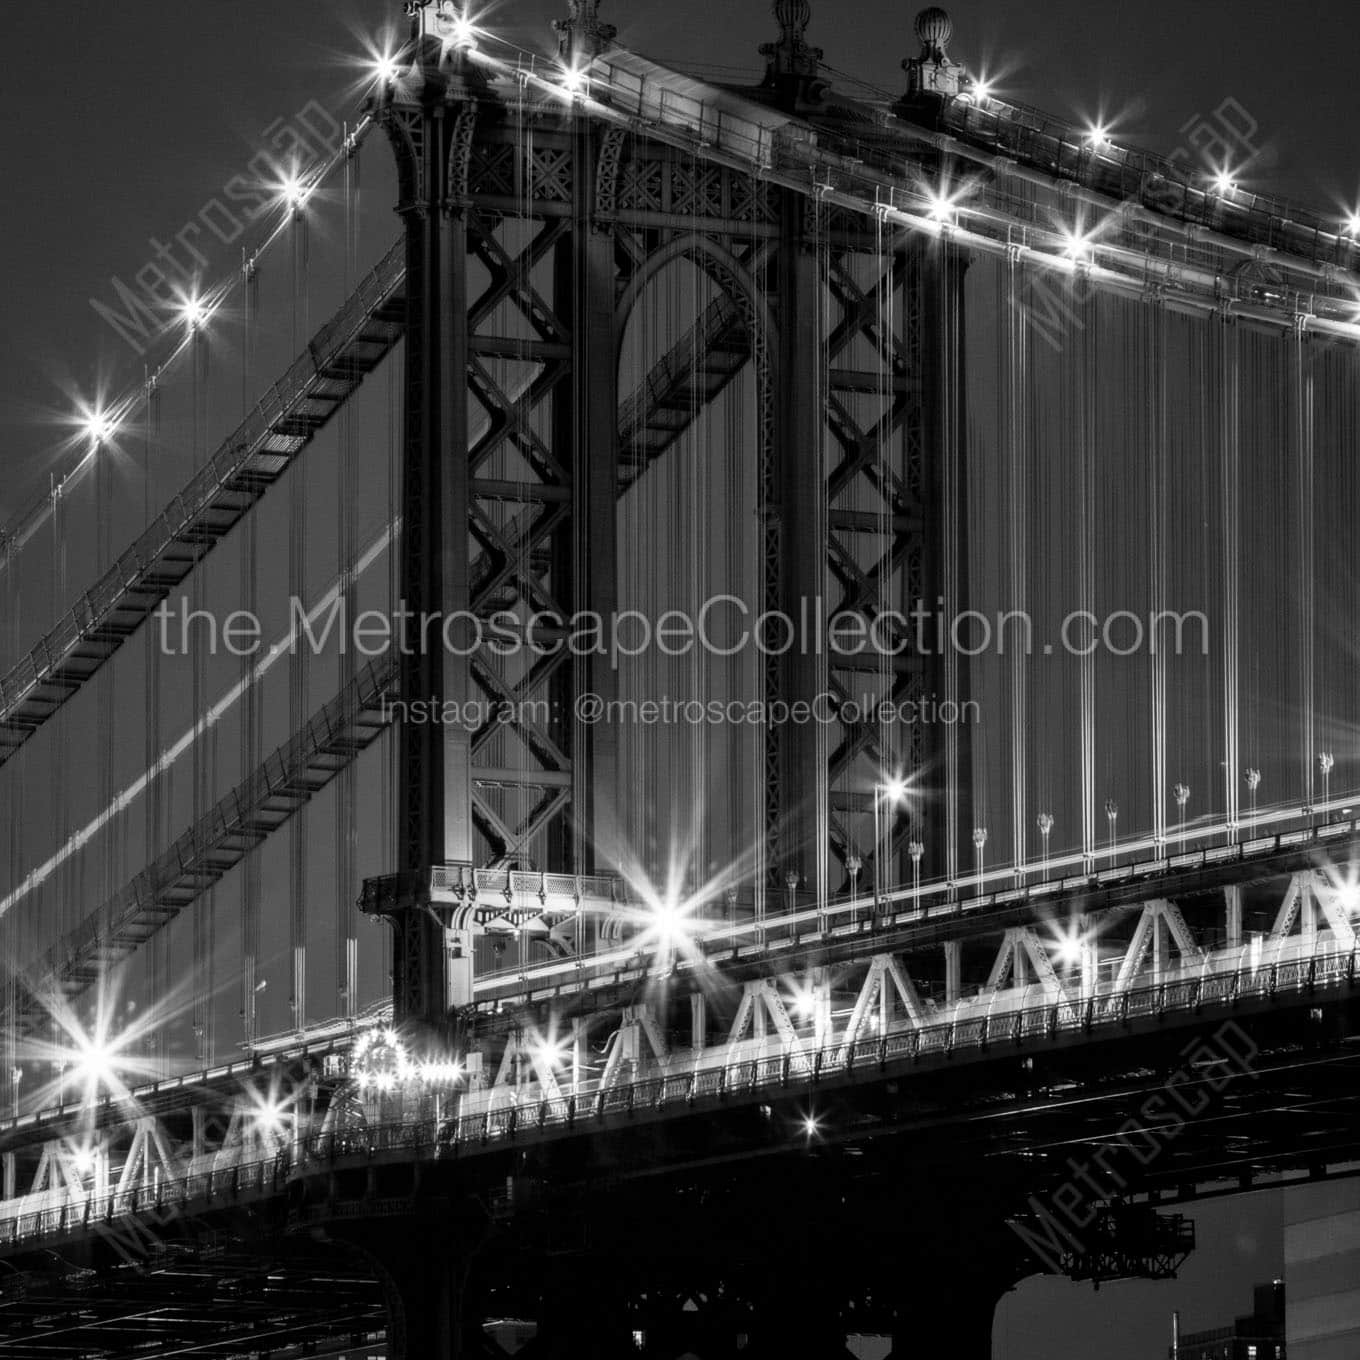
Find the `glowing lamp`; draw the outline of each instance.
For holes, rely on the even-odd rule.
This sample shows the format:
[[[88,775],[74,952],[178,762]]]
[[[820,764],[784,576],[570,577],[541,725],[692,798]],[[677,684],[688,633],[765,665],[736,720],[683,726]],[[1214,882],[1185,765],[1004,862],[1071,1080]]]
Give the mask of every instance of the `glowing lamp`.
[[[1101,125],[1096,125],[1089,130],[1086,138],[1087,144],[1092,150],[1099,151],[1112,145],[1107,129]]]
[[[1360,236],[1360,213],[1353,213],[1348,216],[1345,229],[1347,234],[1355,237]]]
[[[536,1059],[550,1070],[556,1070],[564,1065],[565,1057],[562,1045],[554,1043],[546,1039],[538,1039],[533,1046],[533,1053]]]
[[[189,297],[182,305],[180,311],[181,318],[190,329],[196,329],[207,319],[208,311],[203,302],[196,297]]]
[[[1081,961],[1084,948],[1084,941],[1079,934],[1071,934],[1063,937],[1059,943],[1057,952],[1062,963],[1069,965],[1075,965]]]
[[[371,68],[374,78],[384,84],[390,83],[396,80],[400,71],[399,65],[392,55],[385,53],[374,61]]]
[[[586,74],[577,67],[566,67],[560,75],[560,82],[564,91],[574,96],[584,94],[588,84]]]
[[[1213,178],[1213,186],[1220,194],[1228,194],[1235,190],[1237,186],[1235,179],[1226,168],[1217,172]]]
[[[255,1111],[253,1116],[255,1127],[261,1135],[278,1137],[285,1131],[285,1113],[281,1106],[273,1102],[269,1102],[262,1105]]]
[[[298,177],[290,176],[280,188],[280,197],[290,210],[298,211],[305,205],[309,192]]]
[[[478,36],[478,30],[469,18],[466,6],[460,7],[445,0],[435,6],[435,27],[437,34],[446,47],[472,48]]]
[[[687,915],[678,902],[668,897],[656,903],[652,911],[651,931],[662,945],[671,944],[683,936]]]
[[[975,80],[972,90],[973,97],[979,105],[984,105],[992,98],[993,88],[992,83],[984,79]]]
[[[82,415],[81,428],[86,437],[95,445],[103,444],[111,439],[116,429],[116,424],[113,419],[99,410]]]
[[[96,1159],[93,1149],[85,1148],[79,1148],[73,1154],[72,1163],[77,1173],[83,1176],[88,1175],[95,1169]]]
[[[931,194],[928,199],[927,215],[931,221],[943,224],[953,220],[955,209],[954,201],[945,194]]]
[[[94,1089],[111,1084],[115,1076],[114,1056],[111,1050],[96,1041],[86,1041],[74,1062],[74,1073],[78,1081],[88,1088]]]
[[[1063,254],[1066,258],[1075,262],[1089,261],[1091,254],[1091,240],[1089,236],[1073,231],[1064,234]]]
[[[900,777],[896,777],[886,782],[882,787],[885,798],[891,803],[899,804],[905,800],[908,790],[908,785],[906,780]]]

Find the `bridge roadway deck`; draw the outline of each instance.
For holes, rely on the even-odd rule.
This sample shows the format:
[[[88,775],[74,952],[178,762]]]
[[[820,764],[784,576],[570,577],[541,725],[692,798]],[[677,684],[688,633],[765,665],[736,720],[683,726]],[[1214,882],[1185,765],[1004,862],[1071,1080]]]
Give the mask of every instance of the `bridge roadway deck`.
[[[908,951],[948,940],[982,936],[1044,919],[1065,922],[1074,917],[1279,877],[1324,861],[1340,866],[1360,859],[1360,819],[1347,815],[1315,824],[1293,825],[1243,841],[1201,848],[1169,857],[1132,858],[1149,845],[1126,846],[1129,862],[1090,873],[1082,861],[1054,860],[1047,880],[1016,887],[1013,871],[1000,869],[954,883],[931,882],[887,892],[878,903],[863,895],[831,901],[823,912],[810,905],[767,917],[763,923],[695,921],[695,940],[671,965],[675,977],[715,970],[730,978],[787,973],[816,964],[846,962],[883,952]],[[516,1007],[562,1000],[608,1005],[614,993],[627,997],[656,973],[656,959],[627,943],[616,949],[485,974],[476,981],[477,1004],[488,1022],[512,1023]],[[357,1020],[338,1019],[268,1041],[238,1060],[130,1088],[126,1097],[141,1113],[154,1114],[181,1108],[214,1092],[232,1094],[246,1081],[268,1079],[270,1074],[349,1052],[358,1033],[386,1022],[387,1008],[379,1006]],[[51,1138],[89,1113],[88,1106],[72,1101],[0,1121],[0,1150]],[[99,1123],[123,1118],[114,1096],[106,1095],[95,1115]],[[1266,968],[1279,961],[1267,953],[1259,960]],[[1292,813],[1291,822],[1309,822],[1301,813]]]
[[[1127,862],[1096,871],[1078,857],[1051,862],[1047,877],[1023,885],[1011,868],[889,891],[878,899],[860,894],[831,901],[820,911],[815,904],[796,904],[793,910],[770,915],[764,921],[710,922],[695,914],[693,939],[674,965],[678,973],[716,967],[736,975],[785,972],[799,966],[842,961],[877,953],[909,950],[948,940],[991,934],[1011,926],[1049,920],[1063,922],[1102,911],[1267,880],[1323,863],[1350,865],[1360,854],[1360,819],[1346,813],[1321,822],[1297,811],[1281,815],[1279,829],[1222,845],[1209,844],[1174,855],[1137,855],[1155,848],[1150,840],[1122,848]],[[583,991],[636,985],[655,971],[652,957],[626,945],[615,950],[485,974],[476,981],[477,1002],[482,1009],[542,1001]],[[1226,835],[1225,828],[1204,828],[1199,834],[1207,840]],[[1041,871],[1029,865],[1032,879]]]
[[[1183,1053],[1187,1031],[1201,1036],[1201,1066],[1218,1067],[1222,1085],[1239,1078],[1242,1095],[1212,1121],[1193,1167],[1180,1156],[1148,1179],[1140,1192],[1171,1198],[1242,1188],[1267,1177],[1360,1171],[1360,1139],[1355,1074],[1360,1052],[1348,1050],[1350,1020],[1322,1046],[1308,1034],[1328,1008],[1351,1017],[1360,952],[1321,949],[1269,964],[1245,962],[1242,948],[1213,951],[1197,973],[1122,992],[969,1014],[969,1007],[920,1027],[897,1021],[886,1032],[848,1042],[770,1039],[684,1050],[640,1064],[632,1080],[593,1078],[554,1095],[502,1086],[464,1094],[459,1112],[445,1118],[429,1099],[384,1102],[397,1116],[368,1126],[301,1132],[269,1158],[220,1165],[175,1179],[161,1176],[111,1192],[47,1203],[35,1195],[0,1205],[0,1252],[8,1255],[69,1240],[129,1231],[128,1222],[212,1215],[275,1199],[300,1178],[386,1163],[450,1163],[494,1159],[485,1169],[494,1184],[509,1154],[577,1138],[646,1140],[648,1128],[672,1120],[739,1119],[741,1111],[782,1112],[762,1137],[768,1147],[785,1150],[807,1132],[789,1111],[836,1107],[844,1124],[817,1135],[847,1141],[901,1134],[961,1153],[967,1138],[992,1155],[1087,1142],[1096,1126],[1108,1138],[1133,1103],[1165,1086],[1167,1054]],[[1223,1120],[1264,1120],[1267,1109],[1279,1112],[1285,1091],[1305,1080],[1305,1065],[1322,1079],[1309,1102],[1295,1094],[1288,1120],[1245,1160]],[[1309,1129],[1315,1140],[1304,1154],[1299,1121],[1312,1105],[1322,1112]],[[1016,1072],[1033,1072],[1033,1090],[1021,1097]],[[923,1103],[909,1097],[917,1082],[934,1093]]]

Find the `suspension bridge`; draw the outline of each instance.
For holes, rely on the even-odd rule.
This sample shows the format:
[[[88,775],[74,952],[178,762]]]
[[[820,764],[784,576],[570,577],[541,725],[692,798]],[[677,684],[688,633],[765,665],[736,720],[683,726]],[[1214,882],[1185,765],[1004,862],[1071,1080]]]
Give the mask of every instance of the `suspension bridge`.
[[[53,487],[4,526],[0,765],[10,844],[0,906],[9,1109],[0,1124],[0,1349],[15,1356],[490,1356],[513,1319],[533,1356],[843,1356],[854,1334],[891,1336],[894,1351],[988,1356],[995,1301],[1027,1275],[1168,1278],[1195,1245],[1186,1202],[1360,1170],[1353,1074],[1360,826],[1352,734],[1360,715],[1345,621],[1360,602],[1335,553],[1354,523],[1360,223],[1250,191],[1226,165],[1206,174],[1005,99],[952,55],[949,16],[924,10],[897,90],[838,73],[810,43],[807,0],[776,0],[763,79],[718,82],[627,51],[591,0],[572,0],[552,52],[525,52],[452,0],[413,0],[337,142],[283,152],[237,277],[185,285],[146,383],[85,409]]]

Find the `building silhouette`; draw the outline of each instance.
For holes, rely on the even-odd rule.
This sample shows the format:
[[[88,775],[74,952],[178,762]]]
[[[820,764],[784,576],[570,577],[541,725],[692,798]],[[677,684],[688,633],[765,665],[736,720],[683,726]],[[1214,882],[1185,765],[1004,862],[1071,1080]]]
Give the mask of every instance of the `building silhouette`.
[[[1167,1351],[1172,1360],[1286,1360],[1285,1287],[1283,1279],[1255,1286],[1253,1312],[1239,1317],[1230,1325],[1185,1335]]]

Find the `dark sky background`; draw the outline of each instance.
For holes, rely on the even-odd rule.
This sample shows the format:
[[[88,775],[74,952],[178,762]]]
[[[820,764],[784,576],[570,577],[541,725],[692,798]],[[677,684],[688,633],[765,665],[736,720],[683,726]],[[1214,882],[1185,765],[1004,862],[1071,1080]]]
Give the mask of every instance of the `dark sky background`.
[[[347,86],[357,91],[362,38],[399,21],[399,0],[137,0],[133,5],[77,0],[58,5],[10,2],[3,11],[7,116],[0,130],[0,151],[9,187],[0,232],[5,324],[0,329],[0,516],[8,516],[48,479],[73,393],[119,388],[141,376],[141,362],[92,312],[90,298],[108,296],[113,275],[129,279],[149,257],[148,237],[171,235],[261,147],[264,128],[316,98],[332,109],[344,108]],[[1166,152],[1186,143],[1181,128],[1233,98],[1254,121],[1260,155],[1242,178],[1248,187],[1305,197],[1324,207],[1355,206],[1360,178],[1355,152],[1354,5],[1335,3],[1282,8],[1278,3],[1114,4],[1056,0],[1038,7],[976,1],[952,6],[955,56],[997,78],[999,93],[1073,117],[1103,116],[1120,138]],[[997,1355],[1009,1360],[1057,1360],[1094,1355],[1124,1360],[1165,1354],[1171,1308],[1181,1307],[1188,1328],[1218,1325],[1249,1308],[1251,1284],[1280,1272],[1279,1200],[1273,1196],[1197,1209],[1203,1248],[1175,1286],[1123,1285],[1099,1293],[1051,1282],[1031,1283],[1005,1303],[998,1317]],[[758,71],[757,44],[773,35],[767,7],[758,0],[604,5],[625,43],[661,59]],[[833,66],[894,90],[904,82],[898,63],[914,51],[913,7],[873,0],[815,1],[811,36]],[[526,46],[548,49],[548,21],[566,8],[549,0],[503,3],[484,9],[480,18]],[[237,262],[234,250],[217,249],[211,273],[221,276]]]

